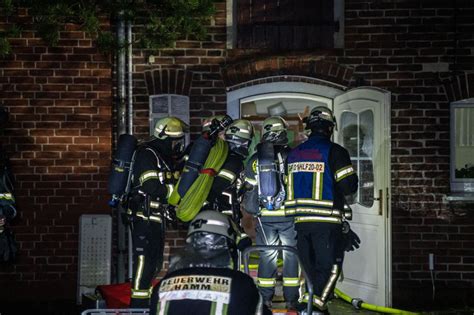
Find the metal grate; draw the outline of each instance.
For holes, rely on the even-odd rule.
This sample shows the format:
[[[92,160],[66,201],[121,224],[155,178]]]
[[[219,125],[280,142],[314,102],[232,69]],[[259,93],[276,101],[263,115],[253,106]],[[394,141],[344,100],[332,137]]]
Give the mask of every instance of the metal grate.
[[[78,304],[82,304],[82,295],[86,294],[95,293],[95,288],[99,285],[110,284],[111,278],[111,259],[112,237],[112,218],[108,215],[81,215],[79,222],[80,231],[79,234],[78,282],[77,299]]]

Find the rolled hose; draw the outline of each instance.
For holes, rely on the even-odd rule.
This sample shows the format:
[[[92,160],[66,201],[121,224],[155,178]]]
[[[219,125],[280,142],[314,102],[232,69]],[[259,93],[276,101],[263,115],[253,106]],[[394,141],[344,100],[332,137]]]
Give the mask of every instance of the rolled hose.
[[[334,292],[336,296],[353,305],[357,309],[364,309],[377,312],[391,314],[414,315],[420,315],[420,313],[416,313],[403,310],[386,307],[365,303],[362,299],[356,298],[352,298],[335,287]]]
[[[220,170],[224,163],[228,154],[228,145],[223,139],[218,138],[215,145],[211,149],[201,172],[197,178],[183,197],[180,202],[176,210],[176,214],[179,219],[185,222],[191,221],[197,214],[199,212],[208,196],[214,180],[212,173],[216,173]],[[203,172],[203,170],[207,170],[212,168],[213,172]]]

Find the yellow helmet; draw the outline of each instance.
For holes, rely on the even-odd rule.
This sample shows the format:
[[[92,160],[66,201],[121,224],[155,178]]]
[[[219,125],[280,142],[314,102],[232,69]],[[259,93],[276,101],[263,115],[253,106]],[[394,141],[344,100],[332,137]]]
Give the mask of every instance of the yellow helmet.
[[[231,124],[227,128],[225,132],[225,139],[229,146],[229,149],[235,153],[245,158],[249,155],[249,149],[254,133],[253,125],[247,120],[242,119],[238,119]]]
[[[163,117],[156,121],[154,130],[153,135],[157,138],[162,140],[168,137],[175,138],[179,138],[184,137],[185,130],[187,126],[183,121],[176,117],[168,116],[170,117]]]
[[[262,140],[267,141],[274,143],[283,145],[288,143],[287,135],[287,130],[289,126],[287,122],[280,116],[272,116],[265,119],[262,124]]]

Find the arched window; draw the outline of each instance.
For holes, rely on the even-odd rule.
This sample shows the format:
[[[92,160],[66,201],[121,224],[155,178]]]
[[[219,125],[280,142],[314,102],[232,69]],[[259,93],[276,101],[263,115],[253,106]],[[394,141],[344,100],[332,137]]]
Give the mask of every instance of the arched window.
[[[172,94],[162,94],[158,95],[151,95],[149,98],[149,125],[150,135],[153,134],[154,127],[157,120],[163,117],[170,116],[174,116],[179,118],[185,122],[185,123],[189,124],[190,120],[189,109],[189,98],[188,96]],[[189,143],[189,134],[187,134],[186,137],[187,142]]]

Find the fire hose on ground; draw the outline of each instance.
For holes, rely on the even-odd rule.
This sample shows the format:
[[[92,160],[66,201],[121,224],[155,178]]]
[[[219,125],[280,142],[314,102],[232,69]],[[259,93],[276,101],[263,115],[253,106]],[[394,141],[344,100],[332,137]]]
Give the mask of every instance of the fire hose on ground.
[[[336,296],[353,305],[357,309],[363,309],[383,313],[391,314],[412,315],[418,315],[421,313],[417,313],[398,309],[375,305],[364,302],[362,299],[357,298],[353,298],[349,296],[341,291],[339,289],[335,288],[334,292]]]

